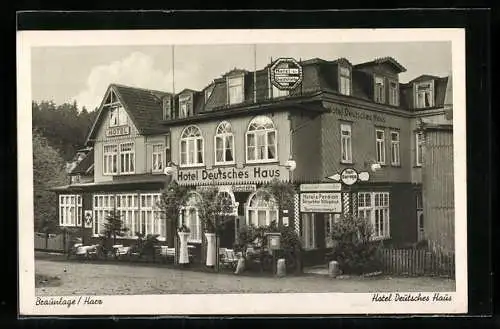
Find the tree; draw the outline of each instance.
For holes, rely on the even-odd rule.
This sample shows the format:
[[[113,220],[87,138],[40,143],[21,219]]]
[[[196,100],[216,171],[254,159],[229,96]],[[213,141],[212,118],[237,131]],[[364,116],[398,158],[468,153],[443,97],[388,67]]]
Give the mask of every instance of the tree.
[[[283,209],[288,209],[292,208],[292,206],[296,192],[292,183],[286,182],[281,181],[277,179],[273,179],[272,181],[268,183],[260,190],[264,199],[269,199],[270,194],[277,203],[280,216],[278,217],[281,218],[281,214]],[[279,221],[278,226],[282,226],[281,220]]]
[[[380,245],[372,240],[373,232],[371,224],[367,219],[355,216],[343,216],[332,225],[332,239],[334,246],[331,253],[326,256],[330,260],[334,260],[338,262],[341,270],[345,273],[349,273],[360,274],[375,271],[380,269],[379,260],[377,256],[377,251]]]
[[[112,237],[113,246],[115,245],[117,236],[120,237],[124,236],[129,229],[124,225],[121,214],[115,209],[108,212],[105,218],[104,229],[104,241],[110,241]],[[107,249],[111,246],[106,245]]]
[[[226,223],[234,219],[234,214],[233,210],[234,208],[233,201],[227,193],[219,193],[217,189],[215,188],[202,193],[197,205],[198,211],[198,215],[206,232],[220,234]]]
[[[58,204],[57,195],[48,189],[56,186],[60,186],[66,184],[68,179],[65,170],[65,165],[63,160],[56,149],[50,146],[46,138],[42,137],[38,131],[34,130],[32,135],[33,155],[33,179],[34,201],[34,222],[35,231],[39,231],[47,233],[53,233],[57,231],[59,223],[57,215],[57,206]]]
[[[181,210],[185,205],[188,197],[188,188],[181,186],[174,181],[172,181],[163,191],[161,196],[160,201],[159,207],[166,221],[167,233],[169,236],[169,240],[173,243],[175,232],[177,225],[176,226],[177,219]]]

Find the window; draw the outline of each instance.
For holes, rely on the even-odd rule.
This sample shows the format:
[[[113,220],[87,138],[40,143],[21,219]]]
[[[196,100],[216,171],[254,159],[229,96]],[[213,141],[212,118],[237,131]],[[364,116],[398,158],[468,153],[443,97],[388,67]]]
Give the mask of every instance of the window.
[[[150,234],[154,235],[158,234],[160,240],[164,240],[166,237],[166,221],[162,219],[161,212],[159,207],[160,203],[161,194],[157,193],[149,193],[145,194],[141,194],[140,197],[141,202],[140,207],[140,223],[136,224],[134,228],[134,231],[140,232],[146,235]]]
[[[383,130],[376,129],[376,150],[377,162],[380,164],[385,164],[385,135]]]
[[[212,86],[207,87],[207,90],[206,88],[204,94],[205,102],[206,103],[208,101],[214,89],[214,85],[210,85]]]
[[[180,146],[180,166],[194,166],[203,165],[204,161],[203,160],[204,151],[203,138],[200,129],[195,126],[189,126],[184,129],[181,135]]]
[[[104,145],[103,148],[103,174],[106,175],[117,174],[118,172],[118,146],[116,145]]]
[[[360,192],[358,195],[358,216],[369,220],[372,225],[373,231],[372,239],[377,239],[390,238],[390,229],[389,206],[389,192]]]
[[[82,223],[82,199],[81,195],[59,195],[59,226],[76,226],[80,227]]]
[[[125,109],[121,106],[116,106],[118,107],[111,108],[110,111],[110,117],[109,126],[112,127],[126,125],[127,123],[127,115]]]
[[[188,238],[188,242],[193,242],[200,243],[202,239],[202,229],[197,207],[200,201],[201,196],[197,193],[191,192],[186,205],[182,208],[181,213],[180,219],[182,224],[186,225],[190,230],[190,234]]]
[[[432,80],[431,82],[427,82],[419,83],[415,85],[416,94],[415,96],[416,104],[415,104],[417,108],[422,108],[433,107],[434,105],[433,90],[434,88]]]
[[[384,103],[385,101],[385,89],[384,78],[380,77],[375,77],[375,96],[374,98],[375,102],[380,103]]]
[[[108,214],[108,212],[114,209],[114,204],[115,200],[114,195],[94,195],[93,210],[94,210],[93,233],[94,235],[98,235],[103,234],[105,219]]]
[[[421,133],[417,133],[415,134],[416,152],[416,166],[422,166],[423,162],[423,145],[424,141],[423,134]]]
[[[341,94],[346,95],[350,95],[351,93],[351,73],[349,68],[347,67],[340,67],[339,70],[339,75],[340,85],[339,83],[340,88],[339,90]]]
[[[390,81],[389,84],[389,101],[390,105],[398,106],[399,104],[399,92],[398,83],[394,81]]]
[[[126,143],[120,144],[120,173],[123,174],[133,174],[135,171],[135,157],[134,144],[133,142],[131,143]]]
[[[136,237],[137,232],[144,232],[139,229],[138,230],[139,214],[138,194],[120,194],[116,196],[116,209],[125,227],[129,230],[125,233],[127,237]]]
[[[395,131],[391,131],[391,164],[397,166],[401,165],[400,164],[400,136],[399,132]]]
[[[253,225],[258,227],[270,225],[272,221],[278,222],[278,207],[273,197],[269,194],[266,195],[267,192],[262,191],[258,191],[249,196],[249,200],[247,206],[247,216],[246,220],[248,225]]]
[[[234,137],[232,132],[232,128],[229,122],[224,121],[217,126],[215,138],[215,164],[229,164],[234,163]]]
[[[155,172],[160,172],[162,171],[164,166],[163,155],[163,151],[164,147],[163,144],[155,144],[153,145],[152,146],[152,171]]]
[[[235,77],[231,77],[227,79],[228,89],[228,96],[229,104],[235,104],[242,103],[244,98],[244,90],[243,86],[244,78],[243,76],[237,76]]]
[[[258,116],[251,121],[246,136],[246,145],[247,149],[246,156],[246,161],[249,163],[270,162],[278,160],[277,155],[277,145],[276,136],[277,132],[271,119],[265,116]]]
[[[179,97],[179,116],[180,118],[184,118],[189,116],[193,114],[192,113],[191,108],[192,110],[191,96],[187,95],[185,95]]]
[[[344,163],[352,163],[352,144],[351,125],[349,124],[341,124],[341,162]]]
[[[302,213],[301,222],[301,238],[304,249],[313,249],[317,248],[316,243],[315,235],[315,231],[316,213]]]

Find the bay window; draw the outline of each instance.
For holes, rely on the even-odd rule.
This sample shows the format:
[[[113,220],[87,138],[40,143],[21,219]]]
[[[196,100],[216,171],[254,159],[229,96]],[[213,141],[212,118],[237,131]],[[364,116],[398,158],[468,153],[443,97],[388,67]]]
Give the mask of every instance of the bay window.
[[[371,223],[372,229],[372,239],[381,239],[390,238],[390,228],[389,205],[389,192],[360,192],[358,195],[358,216],[367,219]]]
[[[385,135],[384,130],[377,129],[376,132],[376,159],[377,163],[381,164],[385,164]]]
[[[229,164],[234,163],[234,136],[232,132],[232,128],[228,121],[224,121],[217,126],[215,138],[215,164]]]
[[[277,131],[272,120],[268,117],[264,116],[258,116],[251,121],[246,134],[246,163],[253,163],[270,162],[278,160],[277,153]]]
[[[80,227],[82,223],[82,199],[81,195],[59,195],[59,226],[76,226]]]
[[[180,165],[188,167],[189,166],[198,166],[204,164],[204,149],[203,138],[201,132],[199,128],[195,126],[187,126],[183,131],[181,135],[180,146]]]

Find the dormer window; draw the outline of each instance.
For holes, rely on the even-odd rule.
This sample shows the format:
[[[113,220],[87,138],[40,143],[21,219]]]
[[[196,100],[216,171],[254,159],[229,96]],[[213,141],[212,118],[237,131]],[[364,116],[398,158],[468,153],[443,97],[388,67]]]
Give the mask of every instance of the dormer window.
[[[184,118],[189,116],[193,114],[191,112],[192,106],[192,97],[189,95],[183,95],[179,97],[179,116],[180,118]]]
[[[165,96],[162,101],[163,117],[164,120],[167,120],[171,118],[172,114],[172,98],[169,96]]]
[[[209,99],[213,91],[214,87],[213,85],[205,89],[204,97],[205,101],[206,104]]]
[[[417,83],[415,86],[415,104],[416,108],[422,108],[433,107],[434,105],[434,85],[433,81],[429,81],[427,82]]]
[[[347,67],[343,66],[339,67],[339,92],[344,95],[351,95],[351,72],[349,68]]]
[[[384,78],[382,77],[375,77],[374,96],[374,101],[378,103],[384,103],[385,101],[385,85]]]
[[[228,100],[230,105],[235,104],[242,103],[244,98],[243,99],[244,91],[244,79],[243,75],[239,76],[227,77],[228,93]]]
[[[389,104],[394,106],[398,106],[399,104],[399,86],[397,81],[389,81]]]

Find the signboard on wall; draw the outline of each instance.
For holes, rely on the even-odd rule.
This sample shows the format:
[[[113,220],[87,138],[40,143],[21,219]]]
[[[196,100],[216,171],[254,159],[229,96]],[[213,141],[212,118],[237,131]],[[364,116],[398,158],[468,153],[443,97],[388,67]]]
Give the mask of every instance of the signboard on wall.
[[[118,136],[129,135],[130,133],[130,126],[119,126],[115,127],[111,127],[107,129],[106,130],[106,137],[113,137]]]
[[[92,210],[85,210],[84,213],[84,217],[85,227],[92,227]]]
[[[337,213],[341,213],[342,211],[341,193],[336,192],[332,193],[300,193],[300,212],[314,212]]]
[[[181,185],[204,184],[209,184],[215,181],[219,184],[242,186],[239,184],[254,183],[263,183],[272,181],[273,179],[288,180],[289,176],[289,172],[283,167],[276,165],[259,165],[257,166],[250,166],[242,168],[229,167],[208,169],[207,168],[193,169],[185,169],[179,168],[176,174],[176,181]]]
[[[301,184],[300,187],[300,191],[302,192],[306,192],[327,191],[341,191],[341,184],[339,183],[319,183],[315,184]]]
[[[271,83],[279,89],[282,90],[292,90],[299,86],[302,81],[303,77],[303,73],[301,65],[293,58],[279,58],[271,67]]]
[[[218,190],[222,190],[227,189],[232,191],[233,192],[252,192],[256,191],[257,187],[256,184],[241,184],[237,185],[222,185],[218,186],[210,185],[206,185],[196,186],[196,191],[200,192],[204,192],[214,190],[214,189]]]

